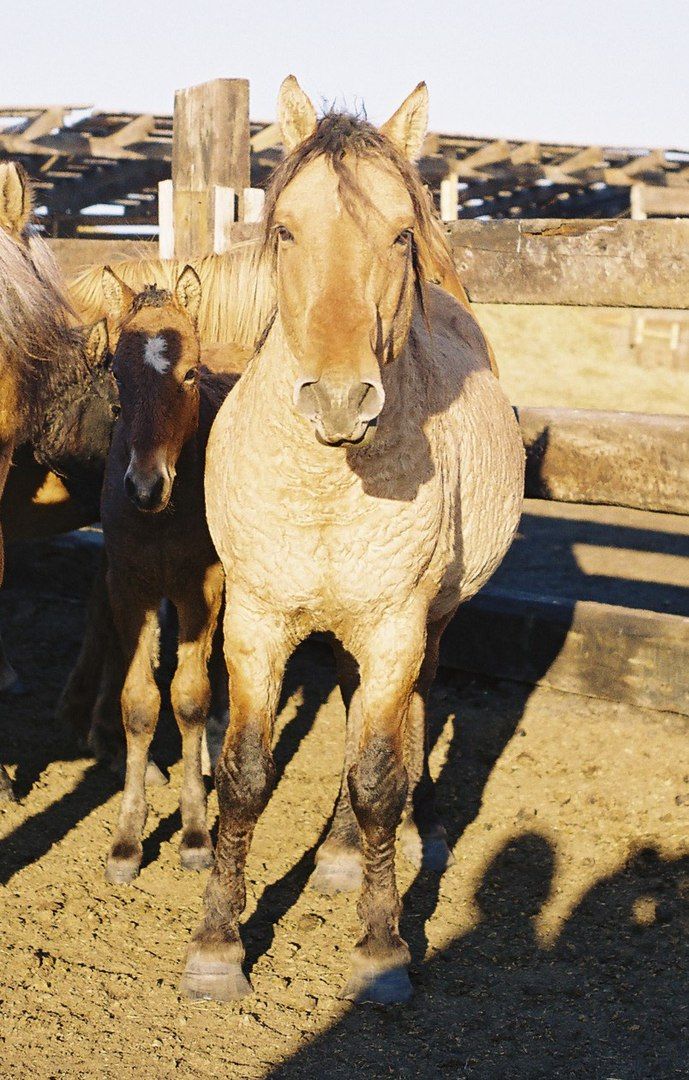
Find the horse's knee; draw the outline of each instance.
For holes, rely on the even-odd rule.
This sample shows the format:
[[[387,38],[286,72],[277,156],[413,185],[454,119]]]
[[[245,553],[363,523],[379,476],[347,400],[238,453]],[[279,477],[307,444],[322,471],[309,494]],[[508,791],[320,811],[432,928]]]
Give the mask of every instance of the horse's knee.
[[[204,723],[210,707],[211,690],[208,675],[204,666],[187,664],[178,668],[172,681],[171,688],[171,700],[175,717],[182,723],[192,725]]]
[[[273,758],[257,729],[248,729],[229,746],[225,747],[216,767],[215,782],[221,814],[226,815],[237,824],[249,824],[256,821],[267,804],[274,784],[275,770]]]
[[[134,684],[128,680],[123,688],[121,701],[123,722],[128,735],[135,737],[141,735],[151,735],[157,723],[160,705],[160,695],[155,683],[152,679],[151,682],[145,681]]]
[[[371,831],[387,831],[395,828],[401,816],[408,790],[408,779],[401,753],[396,741],[384,736],[373,736],[361,750],[357,760],[348,773],[347,780],[353,809],[359,824],[365,835]]]

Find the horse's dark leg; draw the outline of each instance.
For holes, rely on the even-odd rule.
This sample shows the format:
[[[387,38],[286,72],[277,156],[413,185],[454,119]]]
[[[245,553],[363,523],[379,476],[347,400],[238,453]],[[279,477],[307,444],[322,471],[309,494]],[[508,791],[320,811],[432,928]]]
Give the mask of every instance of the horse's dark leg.
[[[202,738],[211,700],[211,689],[208,671],[208,664],[222,596],[223,574],[219,565],[208,572],[203,583],[195,583],[176,604],[179,618],[179,636],[177,668],[171,684],[171,697],[174,714],[181,734],[184,775],[180,800],[183,833],[180,848],[181,863],[184,868],[200,870],[213,864],[212,844],[206,821],[206,791],[203,781],[201,765]]]
[[[239,920],[246,903],[245,864],[255,825],[269,798],[275,775],[271,746],[272,732],[286,660],[295,643],[291,641],[283,621],[269,612],[259,610],[251,597],[237,597],[228,591],[224,625],[230,693],[230,720],[216,772],[216,785],[219,807],[219,829],[215,863],[205,894],[204,917],[190,944],[181,990],[188,997],[227,1001],[245,996],[252,989],[241,968],[244,952],[239,932]]]
[[[85,631],[79,655],[60,696],[56,711],[58,720],[72,728],[80,744],[85,746],[91,723],[92,713],[98,696],[105,653],[110,635],[115,634],[106,585],[107,560],[103,550],[92,586],[87,607]]]
[[[412,697],[407,723],[405,747],[405,761],[409,778],[409,791],[399,843],[404,854],[414,866],[441,873],[452,863],[453,858],[448,846],[446,831],[438,816],[435,803],[435,788],[429,772],[426,715],[427,697],[437,671],[440,640],[448,620],[428,626],[426,652],[415,691]]]
[[[362,851],[358,824],[352,807],[347,777],[356,757],[361,735],[361,692],[359,681],[358,665],[340,644],[335,643],[335,655],[339,684],[347,715],[346,726],[345,756],[340,789],[330,830],[326,839],[316,854],[316,867],[310,882],[320,892],[326,894],[360,889],[362,879]]]
[[[374,630],[358,650],[362,699],[362,727],[357,757],[348,775],[351,802],[360,828],[363,850],[363,881],[358,908],[364,932],[354,951],[352,976],[343,995],[356,1002],[368,1001],[386,1004],[407,1001],[413,992],[406,968],[410,959],[408,947],[399,934],[400,901],[395,877],[395,847],[396,831],[407,799],[408,779],[404,761],[405,726],[412,698],[424,657],[426,627],[418,612],[406,611],[387,619]]]
[[[127,670],[122,692],[122,717],[127,741],[127,763],[124,789],[115,838],[107,861],[106,878],[113,883],[129,882],[138,874],[142,857],[141,840],[147,814],[145,780],[149,750],[159,715],[160,696],[154,677],[154,670],[157,659],[158,635],[157,601],[146,603],[131,594],[118,593],[122,583],[110,581],[110,594]]]

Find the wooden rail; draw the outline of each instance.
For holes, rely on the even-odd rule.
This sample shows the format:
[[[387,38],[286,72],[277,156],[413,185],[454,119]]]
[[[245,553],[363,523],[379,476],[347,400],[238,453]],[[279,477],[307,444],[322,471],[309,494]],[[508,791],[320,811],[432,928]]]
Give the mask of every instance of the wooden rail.
[[[496,221],[492,222],[457,221],[446,226],[462,280],[473,302],[479,303],[565,305],[658,308],[689,308],[689,220],[611,221],[565,221],[535,220],[527,222]],[[65,240],[53,242],[68,274],[74,265],[105,261],[104,251],[118,254],[127,250],[127,244],[119,241]],[[246,236],[258,231],[258,225],[243,225]],[[144,251],[148,245],[140,243],[136,246]]]

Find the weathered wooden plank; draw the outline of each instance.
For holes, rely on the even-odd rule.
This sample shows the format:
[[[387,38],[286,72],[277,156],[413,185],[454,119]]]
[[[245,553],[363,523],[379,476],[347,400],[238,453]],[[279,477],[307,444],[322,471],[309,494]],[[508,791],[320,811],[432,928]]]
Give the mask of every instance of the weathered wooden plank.
[[[689,187],[662,187],[643,184],[633,184],[630,197],[632,216],[635,220],[643,220],[655,216],[671,217],[675,216],[684,217],[689,216]]]
[[[444,635],[440,662],[451,668],[552,687],[559,690],[689,715],[689,618],[681,616],[579,601],[488,588],[459,610]]]
[[[589,504],[608,504],[655,511],[689,514],[689,418],[681,416],[660,416],[603,411],[521,407],[516,410],[527,455],[526,496]]]
[[[470,297],[475,302],[646,307],[685,308],[689,307],[689,221],[571,220],[547,220],[478,222],[459,220],[446,226],[460,275]]]
[[[210,254],[214,251],[215,229],[215,187],[233,189],[239,196],[239,219],[243,217],[243,191],[250,186],[249,82],[243,79],[217,79],[208,83],[178,91],[175,98],[172,168],[174,215],[175,257],[183,259]]]

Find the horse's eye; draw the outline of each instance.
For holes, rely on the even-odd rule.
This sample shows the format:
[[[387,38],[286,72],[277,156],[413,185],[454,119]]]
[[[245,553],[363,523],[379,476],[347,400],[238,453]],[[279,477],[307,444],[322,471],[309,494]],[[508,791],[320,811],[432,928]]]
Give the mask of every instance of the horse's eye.
[[[294,237],[291,231],[285,225],[278,225],[275,230],[277,237],[280,242],[287,243],[294,241]]]
[[[399,233],[395,239],[394,246],[401,248],[406,249],[413,235],[413,231],[411,228],[407,228]]]
[[[190,368],[184,376],[184,383],[189,384],[193,383],[196,379],[197,369],[195,368]]]
[[[120,416],[121,412],[121,406],[118,404],[111,404],[110,409],[111,407],[111,413],[113,418],[116,419]]]

